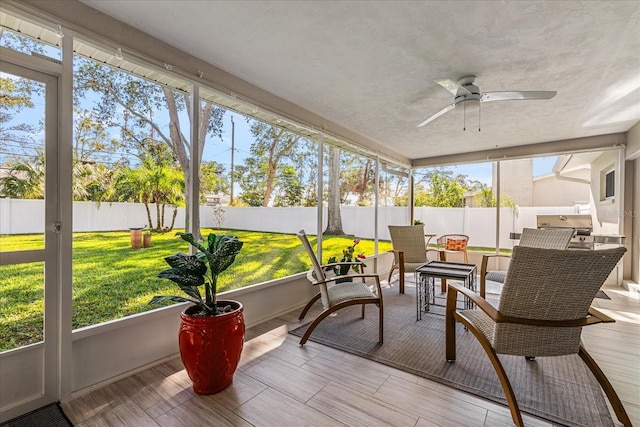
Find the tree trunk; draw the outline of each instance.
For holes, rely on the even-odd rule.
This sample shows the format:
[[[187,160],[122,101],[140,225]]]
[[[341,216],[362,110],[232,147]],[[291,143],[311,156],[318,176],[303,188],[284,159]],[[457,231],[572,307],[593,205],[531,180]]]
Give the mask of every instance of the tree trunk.
[[[340,187],[339,183],[340,177],[340,149],[333,147],[329,147],[329,161],[328,192],[327,202],[328,204],[327,227],[323,233],[325,235],[344,235],[345,233],[342,228],[341,212],[340,207]]]
[[[171,224],[169,229],[168,230],[168,231],[172,231],[174,227],[176,218],[178,211],[177,206],[174,206],[174,210],[173,212]]]
[[[162,230],[161,223],[161,206],[160,202],[156,200],[155,204],[156,206],[157,226],[156,230],[159,232],[163,231]]]
[[[151,217],[150,208],[148,203],[146,200],[143,202],[146,210],[148,223],[149,229],[153,229],[152,219]]]

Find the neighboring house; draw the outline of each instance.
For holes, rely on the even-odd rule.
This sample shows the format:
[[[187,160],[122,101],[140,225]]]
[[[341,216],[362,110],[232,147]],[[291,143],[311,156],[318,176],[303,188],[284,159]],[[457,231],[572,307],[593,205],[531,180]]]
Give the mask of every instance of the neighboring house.
[[[215,194],[210,194],[205,196],[206,200],[206,206],[218,206],[223,205],[228,206],[230,202],[230,196],[221,192],[219,192]]]
[[[552,173],[536,177],[533,176],[533,162],[532,158],[506,161],[500,162],[500,180],[501,184],[500,191],[501,195],[507,197],[517,205],[521,207],[540,207],[586,205],[591,203],[590,166],[587,162],[567,169],[567,165],[564,161],[567,156],[561,156],[556,163]],[[477,192],[468,192],[464,194],[465,207],[477,207],[478,203],[476,198]],[[497,192],[497,173],[495,163],[493,169],[493,182],[492,189],[494,196]]]
[[[583,205],[590,203],[590,170],[588,166],[559,175],[552,173],[533,178],[533,206],[560,206]]]

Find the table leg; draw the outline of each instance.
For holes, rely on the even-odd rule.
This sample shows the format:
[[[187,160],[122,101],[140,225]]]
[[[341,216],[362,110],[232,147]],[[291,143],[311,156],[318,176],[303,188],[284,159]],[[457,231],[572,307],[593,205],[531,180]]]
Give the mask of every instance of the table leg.
[[[445,261],[446,263],[446,255],[445,251],[441,250],[440,252],[439,250],[439,257],[440,261]],[[446,281],[445,279],[441,279],[441,293],[446,293]]]

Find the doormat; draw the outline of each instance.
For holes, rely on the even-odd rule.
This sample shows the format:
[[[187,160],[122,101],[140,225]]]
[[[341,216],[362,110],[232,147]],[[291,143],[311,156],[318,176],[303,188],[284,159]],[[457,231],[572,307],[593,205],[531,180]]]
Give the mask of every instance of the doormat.
[[[73,427],[72,423],[64,413],[58,403],[53,403],[35,410],[0,424],[0,427]]]

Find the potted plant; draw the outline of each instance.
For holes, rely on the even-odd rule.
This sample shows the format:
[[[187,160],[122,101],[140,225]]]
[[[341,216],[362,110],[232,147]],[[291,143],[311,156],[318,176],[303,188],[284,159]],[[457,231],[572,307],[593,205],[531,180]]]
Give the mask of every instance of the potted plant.
[[[360,243],[360,239],[354,239],[352,245],[348,246],[344,249],[342,258],[338,261],[337,257],[333,256],[328,259],[328,264],[333,264],[339,263],[341,264],[325,267],[325,271],[333,271],[334,275],[342,276],[347,275],[351,269],[358,273],[364,273],[364,269],[367,265],[361,260],[366,258],[364,253],[355,254],[355,247]],[[340,284],[340,279],[335,282]],[[350,279],[343,279],[346,281]]]
[[[156,296],[149,302],[153,304],[165,301],[193,303],[181,313],[181,324],[179,330],[179,345],[181,357],[186,370],[193,383],[193,390],[199,394],[212,394],[222,390],[231,384],[243,348],[245,328],[243,316],[243,306],[239,301],[225,300],[218,300],[216,296],[218,276],[233,263],[243,244],[236,236],[210,234],[204,244],[199,243],[191,233],[176,233],[198,250],[194,255],[179,253],[164,258],[171,268],[161,271],[157,276],[174,281],[187,296]],[[199,289],[204,284],[204,297]]]

